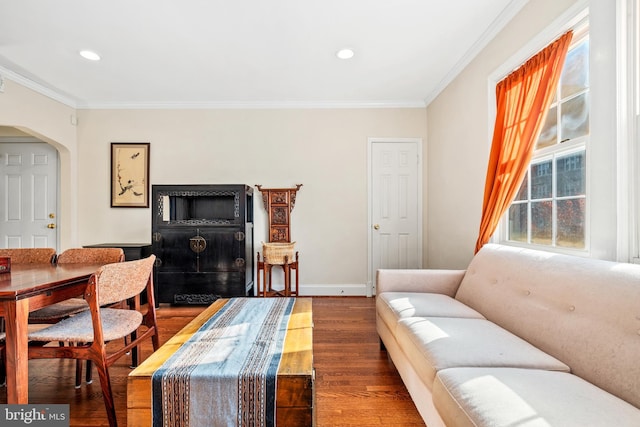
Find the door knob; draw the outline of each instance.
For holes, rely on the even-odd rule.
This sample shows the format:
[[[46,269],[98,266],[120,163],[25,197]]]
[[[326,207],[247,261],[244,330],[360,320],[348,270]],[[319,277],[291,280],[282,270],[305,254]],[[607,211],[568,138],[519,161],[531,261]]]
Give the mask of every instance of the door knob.
[[[376,230],[379,230],[380,226],[379,224],[376,224],[372,227]]]
[[[55,229],[56,227],[57,226],[53,223],[51,223],[47,225],[47,228],[51,229]]]

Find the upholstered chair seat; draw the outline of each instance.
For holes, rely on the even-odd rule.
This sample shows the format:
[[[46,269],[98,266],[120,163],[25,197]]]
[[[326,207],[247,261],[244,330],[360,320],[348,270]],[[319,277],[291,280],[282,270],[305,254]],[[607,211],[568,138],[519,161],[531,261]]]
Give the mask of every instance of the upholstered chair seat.
[[[29,333],[29,340],[43,342],[80,342],[89,343],[94,342],[93,329],[86,327],[92,323],[92,317],[90,311],[85,311],[77,315],[62,320],[57,323],[40,330]],[[142,322],[143,315],[139,312],[134,310],[103,308],[99,310],[103,331],[103,338],[106,342],[121,338],[129,335],[137,329]],[[69,341],[71,336],[74,341]]]

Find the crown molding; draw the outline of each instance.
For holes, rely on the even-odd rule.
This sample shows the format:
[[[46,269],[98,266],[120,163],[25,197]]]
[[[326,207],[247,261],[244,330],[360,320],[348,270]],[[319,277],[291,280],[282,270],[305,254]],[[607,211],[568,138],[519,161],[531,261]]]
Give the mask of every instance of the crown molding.
[[[492,23],[489,27],[456,64],[445,77],[427,97],[424,104],[428,105],[460,74],[465,68],[489,43],[520,11],[530,0],[514,0],[508,5]]]
[[[59,93],[13,71],[2,66],[0,66],[0,74],[8,79],[34,91],[72,108],[77,108],[77,101],[69,97],[63,95]]]
[[[323,101],[313,102],[291,101],[272,101],[220,102],[167,102],[109,103],[89,103],[78,105],[76,109],[88,109],[92,110],[105,109],[109,110],[122,109],[374,109],[378,108],[382,109],[387,108],[426,108],[425,102],[421,100],[400,100],[398,101]]]
[[[95,110],[102,109],[106,110],[145,109],[375,109],[394,108],[415,109],[426,108],[426,103],[422,100],[363,101],[320,101],[314,102],[292,101],[274,101],[218,102],[214,101],[198,102],[139,102],[121,103],[79,102],[69,97],[65,96],[15,72],[0,66],[0,75],[34,91],[77,110]]]

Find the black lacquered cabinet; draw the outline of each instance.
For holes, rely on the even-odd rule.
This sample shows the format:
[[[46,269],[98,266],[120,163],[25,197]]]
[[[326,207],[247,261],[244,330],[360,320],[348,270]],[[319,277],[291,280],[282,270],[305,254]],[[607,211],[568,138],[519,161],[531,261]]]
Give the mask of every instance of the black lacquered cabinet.
[[[154,282],[157,303],[188,304],[209,304],[219,298],[226,297],[253,295],[254,258],[253,237],[253,188],[246,185],[153,185],[152,190],[152,249],[157,258],[154,273]]]

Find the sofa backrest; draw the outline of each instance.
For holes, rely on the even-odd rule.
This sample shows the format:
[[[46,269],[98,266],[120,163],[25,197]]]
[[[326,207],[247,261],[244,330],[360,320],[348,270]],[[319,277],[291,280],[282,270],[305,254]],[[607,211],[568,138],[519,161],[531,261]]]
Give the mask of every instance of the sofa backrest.
[[[492,244],[488,244],[481,249],[471,262],[456,295],[457,299],[475,309],[487,318],[569,365],[573,373],[640,408],[640,265],[625,264]]]

